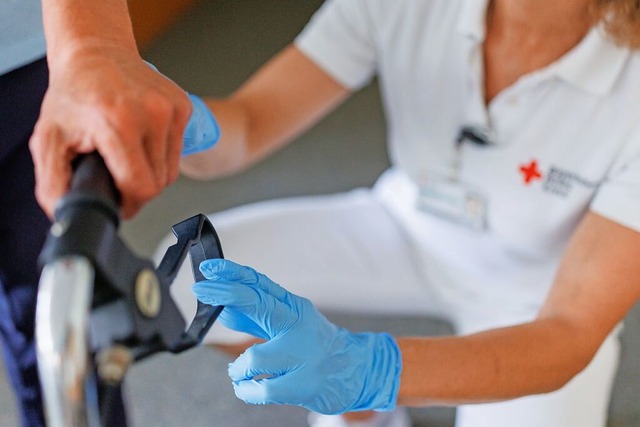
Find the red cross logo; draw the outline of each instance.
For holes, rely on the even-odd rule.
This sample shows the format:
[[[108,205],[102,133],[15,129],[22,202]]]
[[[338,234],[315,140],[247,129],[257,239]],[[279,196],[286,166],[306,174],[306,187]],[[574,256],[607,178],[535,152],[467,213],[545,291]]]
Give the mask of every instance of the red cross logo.
[[[524,182],[527,185],[534,181],[538,179],[542,179],[542,175],[538,167],[538,164],[536,160],[532,160],[528,165],[521,165],[519,169],[523,176]]]

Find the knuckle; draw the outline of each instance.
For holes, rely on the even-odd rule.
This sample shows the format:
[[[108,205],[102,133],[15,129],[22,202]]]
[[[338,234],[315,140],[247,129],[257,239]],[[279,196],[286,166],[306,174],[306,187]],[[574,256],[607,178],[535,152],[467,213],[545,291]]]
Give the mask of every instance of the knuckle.
[[[131,109],[131,107],[127,106],[118,107],[117,105],[112,105],[101,108],[107,123],[110,127],[115,130],[119,133],[121,133],[130,126],[132,122],[132,118],[137,114],[136,111]]]
[[[152,115],[161,119],[165,119],[171,117],[173,112],[173,108],[170,100],[160,94],[156,93],[149,93],[144,102],[144,106],[147,111]]]
[[[174,103],[171,97],[159,91],[147,91],[141,99],[141,105],[147,114],[155,118],[165,120],[169,120],[174,113]]]

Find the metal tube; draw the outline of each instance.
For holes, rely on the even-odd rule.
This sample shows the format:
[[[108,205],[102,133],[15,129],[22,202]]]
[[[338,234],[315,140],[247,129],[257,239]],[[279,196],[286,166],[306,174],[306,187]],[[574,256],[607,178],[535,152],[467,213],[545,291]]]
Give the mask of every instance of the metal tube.
[[[46,418],[49,427],[100,427],[99,410],[94,372],[89,354],[88,328],[90,311],[93,296],[94,270],[90,262],[85,257],[70,256],[56,260],[45,266],[42,274],[37,297],[36,320],[36,340],[39,372],[44,396]]]

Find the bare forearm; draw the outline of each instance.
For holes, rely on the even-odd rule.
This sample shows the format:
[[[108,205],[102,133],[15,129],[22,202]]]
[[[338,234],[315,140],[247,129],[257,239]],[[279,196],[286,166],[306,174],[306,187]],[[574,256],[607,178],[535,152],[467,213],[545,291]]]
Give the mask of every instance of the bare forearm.
[[[290,45],[263,67],[234,93],[229,98],[219,101],[211,100],[207,101],[220,125],[222,138],[213,149],[187,157],[181,161],[182,172],[188,176],[199,179],[207,179],[230,174],[241,170],[274,152],[292,140],[314,124],[343,101],[350,95],[350,91],[335,81],[296,48]]]
[[[84,0],[42,0],[43,12],[43,19],[49,55],[50,66],[55,66],[57,62],[64,61],[66,54],[87,46],[102,45],[107,44],[115,47],[129,49],[133,52],[137,52],[134,36],[128,12],[126,0],[106,0],[102,1]]]
[[[636,261],[640,256],[640,234],[594,213],[585,216],[568,247],[548,298],[540,312],[540,317],[531,323],[460,337],[433,339],[409,338],[398,340],[403,356],[403,367],[399,402],[409,405],[452,404],[493,401],[552,391],[562,386],[587,365],[607,336],[638,300],[640,289],[637,285],[638,265]]]
[[[272,116],[268,106],[261,103],[255,105],[250,102],[246,103],[233,97],[222,100],[207,99],[207,103],[216,118],[221,129],[221,137],[217,144],[212,149],[188,156],[181,160],[181,171],[184,175],[196,179],[212,179],[230,175],[242,171],[268,156],[288,143],[307,128],[315,120],[307,118],[299,123],[293,123],[282,126],[278,118]]]
[[[426,339],[422,338],[398,338],[403,357],[403,368],[399,398],[399,404],[422,406],[429,405],[452,405],[496,401],[552,391],[559,388],[587,365],[597,348],[592,339],[588,342],[582,341],[576,331],[560,321],[551,319],[460,337]]]

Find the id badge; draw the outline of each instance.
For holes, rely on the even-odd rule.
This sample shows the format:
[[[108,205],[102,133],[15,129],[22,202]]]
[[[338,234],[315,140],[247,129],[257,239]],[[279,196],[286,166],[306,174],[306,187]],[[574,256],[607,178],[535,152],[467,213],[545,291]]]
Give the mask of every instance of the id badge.
[[[427,179],[422,180],[419,184],[419,190],[417,206],[420,211],[433,215],[478,231],[487,229],[487,212],[488,202],[484,194],[471,186],[447,177],[434,176],[430,175]]]

